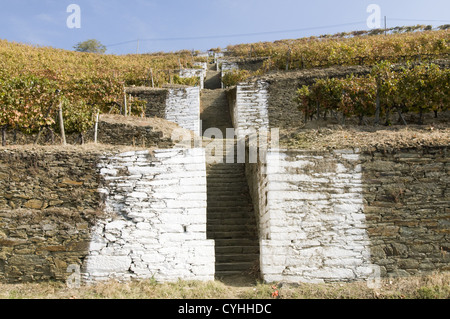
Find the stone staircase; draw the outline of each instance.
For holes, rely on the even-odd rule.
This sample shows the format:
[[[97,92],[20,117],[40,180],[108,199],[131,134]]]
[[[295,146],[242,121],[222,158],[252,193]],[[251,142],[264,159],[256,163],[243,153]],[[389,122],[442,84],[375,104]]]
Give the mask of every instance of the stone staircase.
[[[245,164],[237,162],[237,146],[235,140],[218,139],[213,143],[221,143],[222,147],[216,147],[210,155],[208,151],[213,148],[207,145],[212,141],[205,138],[203,143],[206,148],[207,174],[207,238],[215,240],[216,278],[220,280],[235,279],[250,281],[257,279],[259,275],[259,242],[255,215],[245,173]],[[233,128],[225,89],[221,89],[220,72],[213,71],[216,67],[213,63],[207,74],[205,85],[201,95],[202,125],[203,133],[209,128],[219,128],[225,139],[226,135],[226,128]],[[232,163],[227,163],[227,153],[234,151]]]
[[[219,128],[222,132],[223,137],[226,138],[226,128],[232,128],[230,112],[228,105],[227,95],[225,90],[221,89],[210,90],[208,89],[203,89],[201,93],[201,113],[202,127],[203,133],[209,128]]]
[[[217,65],[215,64],[209,64],[208,67],[206,78],[204,84],[204,88],[207,89],[212,89],[212,90],[221,88],[222,84],[221,83],[221,71],[217,71]]]
[[[245,164],[237,163],[237,152],[236,145],[234,142],[234,163],[226,163],[226,153],[232,151],[224,146],[222,156],[207,156],[207,238],[215,240],[216,270],[216,278],[223,279],[232,276],[243,276],[255,279],[259,273],[259,243],[253,206],[245,174]],[[222,158],[221,162],[217,163],[212,161]],[[226,145],[226,139],[221,141]]]

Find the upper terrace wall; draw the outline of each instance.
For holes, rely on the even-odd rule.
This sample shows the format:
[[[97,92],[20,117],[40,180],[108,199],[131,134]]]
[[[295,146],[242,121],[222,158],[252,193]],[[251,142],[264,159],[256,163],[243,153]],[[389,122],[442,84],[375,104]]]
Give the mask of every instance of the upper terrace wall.
[[[147,102],[145,113],[147,117],[156,117],[166,119],[176,123],[183,128],[190,130],[199,135],[201,134],[200,129],[200,87],[174,86],[168,86],[163,88],[153,88],[143,87],[127,88],[127,93]]]

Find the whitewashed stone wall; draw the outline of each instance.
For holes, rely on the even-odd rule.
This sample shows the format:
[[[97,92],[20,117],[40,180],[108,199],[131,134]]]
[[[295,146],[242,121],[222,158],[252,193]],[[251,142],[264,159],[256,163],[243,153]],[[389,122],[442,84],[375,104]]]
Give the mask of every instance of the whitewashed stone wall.
[[[253,197],[259,197],[255,206],[257,211],[260,236],[260,250],[261,272],[265,281],[308,282],[320,282],[366,280],[375,278],[377,267],[370,263],[370,245],[363,209],[362,180],[361,166],[358,162],[359,154],[353,151],[341,151],[319,154],[297,151],[285,152],[271,149],[267,154],[266,165],[248,165],[248,175]]]
[[[224,53],[222,52],[214,52],[213,56],[214,58],[214,63],[219,64],[224,56]]]
[[[243,83],[236,86],[236,97],[231,106],[232,110],[232,118],[237,137],[241,138],[256,131],[269,131],[268,102],[268,83],[260,81],[250,83]]]
[[[201,135],[200,108],[200,87],[182,87],[180,88],[168,88],[169,93],[166,102],[165,119],[176,123],[183,128],[194,131],[194,134]]]
[[[204,65],[202,64],[201,63],[202,68],[200,69],[183,69],[179,70],[179,76],[182,78],[195,78],[195,77],[199,78],[200,82],[200,89],[203,89],[204,87],[204,83],[206,76],[206,70]]]
[[[187,280],[213,280],[215,269],[214,240],[206,240],[206,173],[205,154],[203,149],[170,149],[154,151],[152,155],[147,151],[135,151],[102,158],[98,168],[104,180],[104,185],[98,190],[104,197],[106,211],[110,214],[110,218],[99,220],[92,232],[93,236],[89,249],[89,254],[84,263],[82,273],[84,280],[88,283],[115,278],[119,280],[154,278],[159,281],[174,281],[180,278]]]
[[[196,66],[201,67],[204,71],[205,72],[204,76],[206,76],[206,73],[208,69],[208,63],[206,62],[194,62],[193,65]]]
[[[226,73],[234,70],[238,70],[239,69],[239,65],[237,63],[228,61],[229,60],[222,59],[218,59],[217,64],[217,71],[221,71],[221,78],[223,78]],[[222,88],[224,88],[224,85],[222,81]]]

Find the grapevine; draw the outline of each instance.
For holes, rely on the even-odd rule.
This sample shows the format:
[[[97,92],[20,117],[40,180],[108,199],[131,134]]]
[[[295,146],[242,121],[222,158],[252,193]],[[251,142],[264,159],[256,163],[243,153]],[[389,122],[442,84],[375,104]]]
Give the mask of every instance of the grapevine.
[[[26,133],[34,133],[42,127],[50,127],[56,125],[57,109],[61,102],[67,131],[83,133],[93,124],[93,115],[97,113],[117,112],[119,108],[123,108],[126,86],[162,86],[171,82],[171,75],[169,71],[181,67],[193,68],[196,60],[190,51],[182,51],[175,53],[162,53],[120,56],[75,52],[43,47],[36,47],[0,40],[0,125],[3,135],[3,144],[5,144],[5,134],[8,129],[21,130]],[[142,101],[127,97],[132,114],[140,115],[144,113]],[[182,80],[178,82],[193,83],[194,79]]]
[[[387,35],[367,32],[360,35],[351,37],[347,35],[315,37],[281,41],[234,45],[227,48],[231,55],[238,57],[254,56],[267,58],[262,70],[270,70],[299,69],[319,67],[327,67],[335,65],[372,65],[386,60],[394,63],[398,63],[413,60],[430,60],[440,57],[448,57],[450,50],[449,46],[450,36],[450,30],[444,29],[437,31],[425,31],[429,28],[412,28],[408,31],[423,30],[418,32],[395,33]]]
[[[396,111],[405,124],[402,114],[408,112],[419,114],[418,124],[423,124],[423,114],[432,111],[436,114],[447,110],[450,100],[449,95],[450,69],[440,69],[437,65],[430,63],[424,63],[413,66],[409,65],[399,70],[395,71],[393,65],[385,61],[375,65],[369,75],[356,77],[352,75],[343,79],[329,78],[316,80],[312,86],[304,86],[297,91],[297,101],[300,109],[305,116],[305,120],[312,119],[315,114],[317,118],[324,116],[329,112],[335,116],[339,112],[343,118],[351,116],[357,116],[361,124],[365,121],[365,117],[384,115],[386,119],[386,124],[389,124],[389,115]]]

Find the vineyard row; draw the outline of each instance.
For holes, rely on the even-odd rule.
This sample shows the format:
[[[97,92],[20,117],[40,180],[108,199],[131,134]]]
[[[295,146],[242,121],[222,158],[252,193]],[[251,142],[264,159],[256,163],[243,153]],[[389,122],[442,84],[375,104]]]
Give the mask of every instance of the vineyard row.
[[[401,121],[406,124],[403,114],[410,112],[419,114],[419,123],[423,124],[423,115],[428,112],[435,112],[436,117],[439,112],[447,111],[450,100],[450,70],[441,68],[433,63],[424,63],[413,66],[409,64],[398,71],[392,63],[384,61],[373,66],[371,73],[365,76],[358,76],[351,75],[343,79],[335,78],[318,79],[313,85],[300,88],[297,93],[297,101],[300,109],[305,117],[305,121],[315,118],[326,118],[332,116],[341,121],[348,117],[355,116],[359,118],[360,124],[364,123],[368,117],[375,117],[375,123],[379,123],[383,116],[386,124],[390,124],[390,115],[394,112],[398,114]]]

